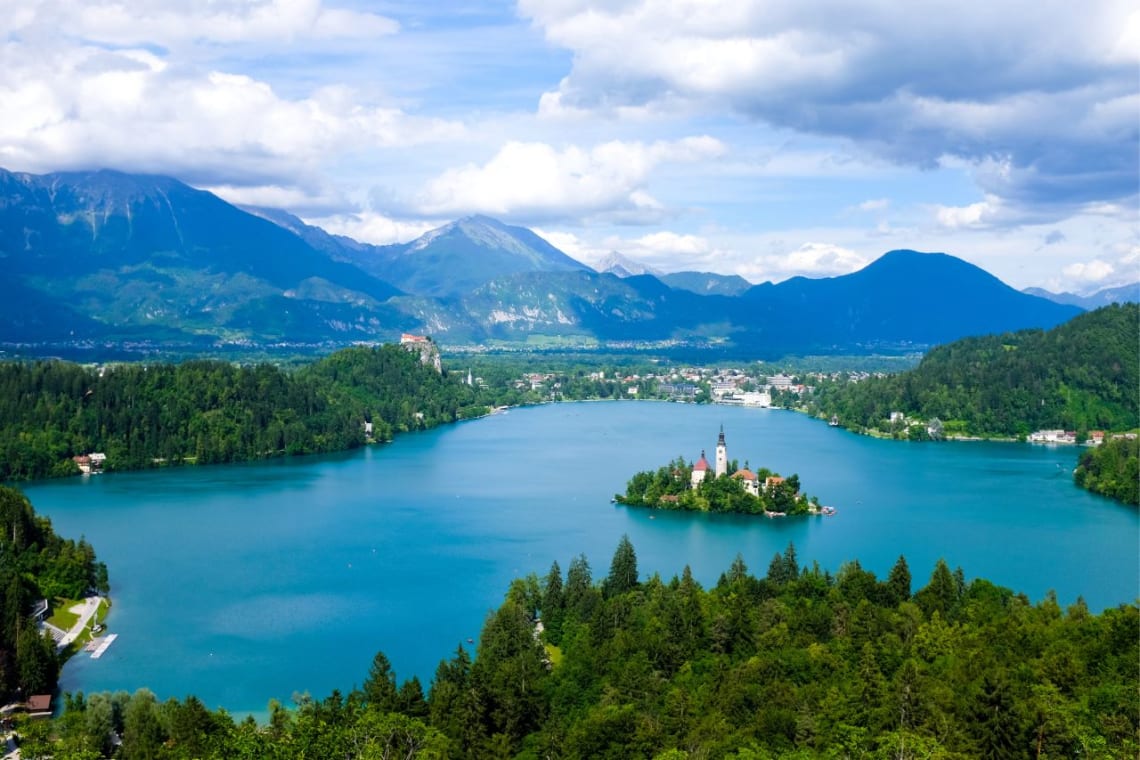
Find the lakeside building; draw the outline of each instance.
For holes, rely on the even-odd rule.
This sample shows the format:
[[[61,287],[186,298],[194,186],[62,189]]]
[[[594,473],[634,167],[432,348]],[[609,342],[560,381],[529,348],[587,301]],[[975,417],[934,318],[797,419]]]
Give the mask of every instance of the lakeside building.
[[[1072,444],[1076,444],[1076,431],[1055,430],[1039,430],[1032,433],[1028,436],[1028,441],[1036,443],[1051,443]]]
[[[732,477],[742,481],[746,492],[755,497],[759,497],[760,492],[758,476],[749,469],[745,468],[733,473]]]
[[[87,475],[102,472],[106,459],[105,453],[99,452],[91,452],[93,453],[82,455],[77,455],[72,458],[82,474]]]

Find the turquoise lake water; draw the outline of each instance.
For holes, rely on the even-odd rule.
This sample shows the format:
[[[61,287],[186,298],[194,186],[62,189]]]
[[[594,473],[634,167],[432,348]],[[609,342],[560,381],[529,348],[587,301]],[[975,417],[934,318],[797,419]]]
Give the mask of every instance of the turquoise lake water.
[[[400,679],[417,674],[427,687],[438,661],[478,634],[483,618],[500,602],[511,579],[587,555],[596,579],[604,576],[621,534],[632,537],[643,577],[656,571],[669,578],[689,563],[699,581],[710,586],[740,552],[754,574],[763,575],[772,556],[794,540],[799,558],[834,571],[851,558],[883,577],[901,553],[906,556],[919,589],[938,558],[1038,599],[1053,588],[1064,606],[1082,595],[1093,610],[1135,600],[1140,592],[1139,512],[1078,490],[1071,481],[1076,449],[993,443],[913,444],[860,437],[784,411],[642,402],[601,402],[525,408],[420,434],[354,453],[247,465],[176,469],[30,484],[24,490],[66,537],[86,536],[109,568],[115,605],[109,627],[120,636],[100,661],[77,656],[65,667],[61,688],[91,690],[151,688],[161,699],[196,694],[212,707],[260,714],[271,697],[288,703],[296,691],[319,697],[360,684],[377,649],[387,653]],[[804,491],[839,509],[838,516],[776,519],[653,512],[610,504],[634,471],[659,467],[680,454],[693,461],[705,448],[711,456],[722,423],[730,458],[800,477]]]

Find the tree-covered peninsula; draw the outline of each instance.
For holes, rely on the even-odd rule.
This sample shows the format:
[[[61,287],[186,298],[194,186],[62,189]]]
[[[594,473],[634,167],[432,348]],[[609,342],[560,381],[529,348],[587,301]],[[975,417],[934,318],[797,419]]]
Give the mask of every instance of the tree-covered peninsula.
[[[77,474],[91,454],[100,454],[94,464],[109,469],[134,469],[182,463],[220,463],[350,449],[372,440],[389,440],[395,432],[426,428],[487,412],[473,387],[423,361],[420,354],[395,345],[347,348],[292,372],[269,364],[242,366],[214,360],[90,367],[60,361],[0,362],[0,481]]]
[[[912,431],[900,428],[898,419],[921,420],[916,428],[920,437],[930,421],[938,420],[944,436],[1024,437],[1039,429],[1062,429],[1076,432],[1079,441],[1090,430],[1123,431],[1140,427],[1140,304],[1111,305],[1079,316],[1048,331],[1036,330],[968,338],[932,349],[914,370],[852,382],[844,379],[820,382],[805,407],[808,412],[824,418],[834,417],[842,427],[891,435],[908,435]]]
[[[106,593],[109,589],[106,566],[96,560],[94,549],[84,540],[77,541],[62,538],[53,531],[50,520],[35,513],[27,498],[16,489],[0,486],[0,699],[52,693],[56,687],[61,661],[56,645],[50,636],[40,631],[36,613],[44,614],[57,599],[76,600],[93,593]]]
[[[1132,436],[1111,439],[1082,453],[1074,473],[1074,480],[1076,484],[1089,490],[1131,505],[1140,505],[1140,439]]]
[[[23,758],[345,758],[615,758],[743,760],[867,758],[1135,758],[1140,728],[1140,608],[1130,603],[1093,615],[1080,600],[1065,610],[1051,594],[1038,603],[938,562],[925,585],[914,592],[908,564],[901,557],[884,580],[851,561],[834,574],[798,562],[793,546],[772,558],[764,577],[753,576],[739,556],[711,589],[702,588],[687,569],[670,579],[640,577],[633,546],[623,539],[604,578],[595,583],[586,557],[573,558],[565,574],[556,562],[542,581],[533,575],[513,582],[502,605],[487,616],[474,659],[462,646],[440,662],[427,694],[416,677],[399,683],[386,656],[378,653],[360,688],[317,699],[301,696],[294,711],[271,702],[267,724],[235,720],[223,710],[210,710],[194,697],[160,702],[151,692],[70,695],[62,718],[20,728]]]

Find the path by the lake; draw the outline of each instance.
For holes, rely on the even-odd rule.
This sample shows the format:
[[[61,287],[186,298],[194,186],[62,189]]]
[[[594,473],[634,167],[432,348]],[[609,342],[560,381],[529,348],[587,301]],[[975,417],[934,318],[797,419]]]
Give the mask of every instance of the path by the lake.
[[[82,603],[72,606],[69,611],[79,614],[79,618],[76,622],[57,643],[58,649],[64,649],[78,638],[84,631],[97,612],[102,602],[102,598],[98,596],[88,596]]]

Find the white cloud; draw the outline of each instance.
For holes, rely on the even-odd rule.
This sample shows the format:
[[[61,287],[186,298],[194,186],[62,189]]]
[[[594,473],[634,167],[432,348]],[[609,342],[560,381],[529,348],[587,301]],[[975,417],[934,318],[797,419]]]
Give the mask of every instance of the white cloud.
[[[198,188],[212,193],[234,205],[294,210],[305,208],[336,208],[344,205],[344,199],[334,192],[328,190],[324,192],[295,187],[285,187],[273,185],[243,186],[227,185],[208,185]]]
[[[809,242],[803,244],[795,250],[781,256],[772,257],[767,263],[770,269],[778,271],[828,276],[853,272],[867,265],[869,260],[852,250],[831,243]]]
[[[876,199],[869,199],[858,204],[858,210],[865,212],[878,212],[887,210],[890,206],[890,200],[886,198],[880,198]]]
[[[662,231],[642,236],[633,241],[634,245],[639,249],[660,254],[667,254],[673,256],[699,256],[709,253],[712,249],[708,239],[690,234],[679,234],[669,231]]]
[[[609,252],[595,246],[572,232],[551,230],[535,227],[531,229],[541,237],[560,250],[575,259],[592,266],[599,263]]]
[[[472,164],[449,170],[430,181],[409,203],[420,213],[430,215],[451,215],[475,212],[526,218],[547,218],[577,216],[606,212],[648,212],[654,216],[662,210],[661,204],[649,194],[646,185],[654,169],[663,163],[686,163],[716,158],[725,152],[725,146],[713,137],[697,136],[673,141],[660,141],[651,143],[610,141],[587,148],[571,145],[559,149],[542,142],[507,142],[486,165]]]
[[[997,204],[992,199],[963,206],[937,206],[935,210],[936,219],[941,226],[950,229],[973,228],[980,228],[985,226],[988,220],[994,216]]]
[[[1140,15],[1124,0],[1096,0],[1086,4],[1046,3],[1027,13],[1022,3],[1000,2],[966,8],[949,0],[900,6],[876,1],[804,3],[793,0],[708,0],[700,3],[671,0],[632,0],[604,5],[584,1],[519,0],[519,9],[556,45],[573,52],[572,70],[540,102],[540,113],[577,114],[587,111],[618,116],[687,102],[693,114],[736,112],[796,131],[847,138],[873,152],[905,164],[933,167],[945,156],[956,156],[978,170],[977,182],[988,193],[1061,219],[1088,201],[1135,198],[1137,185],[1136,66],[1140,61]],[[1009,166],[1004,175],[990,172],[993,155]]]
[[[1062,270],[1067,278],[1083,283],[1097,283],[1105,280],[1116,271],[1110,263],[1097,259],[1086,262],[1079,262],[1068,265]]]
[[[246,75],[215,71],[200,72],[171,64],[167,59],[146,50],[110,51],[91,46],[58,49],[52,56],[31,55],[23,42],[0,47],[0,103],[4,104],[0,127],[0,166],[29,171],[108,167],[126,170],[169,173],[203,185],[297,186],[312,182],[319,166],[335,156],[371,149],[397,147],[454,138],[464,132],[461,125],[439,119],[415,117],[395,108],[361,103],[358,94],[344,87],[326,86],[300,98],[283,97],[265,82]]]
[[[797,244],[788,241],[786,236],[761,235],[739,242],[748,245],[750,249],[763,252],[749,255],[736,252],[732,257],[736,264],[733,271],[754,283],[766,281],[779,282],[795,276],[826,277],[849,274],[863,268],[883,252],[876,248],[873,256],[869,257],[855,250],[833,242],[808,241]],[[815,234],[814,231],[802,230],[793,237]]]
[[[33,1],[5,25],[8,33],[27,33],[38,28],[50,28],[76,38],[124,46],[147,44],[167,48],[185,45],[212,45],[243,42],[287,42],[297,39],[369,38],[389,35],[399,31],[399,23],[377,14],[323,6],[322,0],[212,0],[204,3],[193,0],[132,0],[129,4],[116,0],[85,0],[74,2],[43,0]]]
[[[355,214],[343,214],[305,220],[310,224],[321,227],[332,234],[347,236],[357,241],[379,245],[408,242],[420,236],[439,225],[423,221],[406,221],[393,219],[378,213],[368,211]]]

